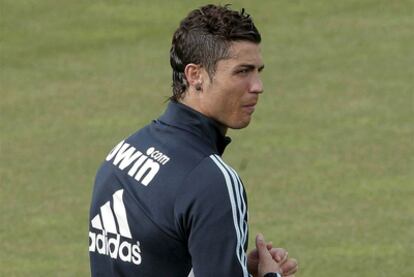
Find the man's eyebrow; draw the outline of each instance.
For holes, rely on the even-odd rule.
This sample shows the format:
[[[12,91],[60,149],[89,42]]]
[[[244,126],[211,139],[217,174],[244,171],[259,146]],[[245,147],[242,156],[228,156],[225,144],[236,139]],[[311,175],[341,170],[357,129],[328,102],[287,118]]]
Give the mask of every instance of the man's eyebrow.
[[[251,70],[255,69],[257,67],[253,64],[241,64],[236,67],[242,68],[241,67]],[[259,72],[263,70],[264,69],[264,65],[262,65],[258,67],[258,70]]]

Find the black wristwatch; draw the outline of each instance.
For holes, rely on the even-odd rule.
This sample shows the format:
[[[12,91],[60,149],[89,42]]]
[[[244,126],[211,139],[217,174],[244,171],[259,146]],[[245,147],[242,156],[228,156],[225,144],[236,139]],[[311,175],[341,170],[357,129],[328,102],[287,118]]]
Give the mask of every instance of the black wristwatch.
[[[262,277],[281,277],[283,276],[279,273],[275,272],[276,273],[267,273]]]

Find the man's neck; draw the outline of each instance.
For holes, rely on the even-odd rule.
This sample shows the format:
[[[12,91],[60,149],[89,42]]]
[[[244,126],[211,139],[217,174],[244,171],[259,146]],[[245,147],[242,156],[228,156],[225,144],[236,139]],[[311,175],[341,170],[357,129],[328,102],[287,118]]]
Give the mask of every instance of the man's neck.
[[[200,104],[196,101],[192,101],[187,97],[185,97],[180,99],[179,98],[178,102],[189,107],[194,110],[213,120],[215,120],[218,124],[220,133],[224,136],[226,135],[228,128],[228,127],[222,124],[204,112]],[[191,99],[194,100],[196,99]]]

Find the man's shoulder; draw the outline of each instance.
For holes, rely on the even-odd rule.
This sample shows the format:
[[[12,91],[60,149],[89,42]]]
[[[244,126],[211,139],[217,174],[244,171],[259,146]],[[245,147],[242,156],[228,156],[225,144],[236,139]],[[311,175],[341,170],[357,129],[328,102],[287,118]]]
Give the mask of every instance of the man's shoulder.
[[[225,188],[227,184],[229,184],[241,182],[239,176],[235,170],[225,162],[219,155],[215,154],[210,155],[206,156],[196,165],[189,172],[185,181],[185,183],[189,184],[193,187],[199,186],[202,190],[207,189],[212,190],[217,189],[221,189]]]
[[[186,178],[177,194],[177,198],[175,204],[175,210],[178,215],[184,215],[188,214],[200,216],[208,218],[213,214],[220,215],[231,215],[233,206],[237,204],[242,205],[246,205],[243,199],[245,199],[244,190],[242,183],[236,171],[229,166],[217,155],[211,155],[206,157],[197,165],[193,168]]]

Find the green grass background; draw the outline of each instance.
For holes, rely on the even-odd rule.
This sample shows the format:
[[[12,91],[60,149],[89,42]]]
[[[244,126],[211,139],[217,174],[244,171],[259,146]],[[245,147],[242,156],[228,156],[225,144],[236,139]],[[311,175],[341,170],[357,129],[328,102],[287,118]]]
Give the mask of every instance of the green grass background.
[[[254,234],[260,231],[276,245],[287,248],[291,256],[299,259],[300,271],[296,276],[414,276],[414,97],[414,2],[400,0],[298,1],[232,1],[234,9],[245,7],[253,16],[263,36],[262,48],[266,68],[263,74],[265,90],[253,122],[246,130],[229,132],[233,140],[224,157],[242,176],[249,196],[251,244]],[[104,1],[0,0],[1,97],[0,102],[1,174],[0,276],[88,276],[88,209],[95,172],[108,151],[121,139],[158,116],[164,110],[166,97],[170,95],[169,47],[172,33],[188,11],[205,3],[201,1]]]

